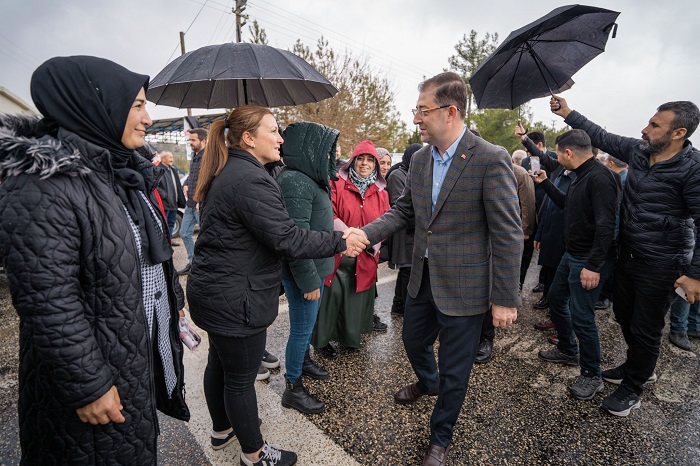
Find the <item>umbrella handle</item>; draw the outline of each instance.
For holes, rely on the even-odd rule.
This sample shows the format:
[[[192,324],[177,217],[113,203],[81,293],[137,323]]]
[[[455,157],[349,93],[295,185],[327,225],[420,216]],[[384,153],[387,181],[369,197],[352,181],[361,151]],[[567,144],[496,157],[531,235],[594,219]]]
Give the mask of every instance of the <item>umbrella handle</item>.
[[[553,92],[550,91],[550,93],[555,103],[556,101],[557,106],[556,110],[552,110],[554,111],[557,111],[561,109],[561,104],[559,100],[554,96]]]

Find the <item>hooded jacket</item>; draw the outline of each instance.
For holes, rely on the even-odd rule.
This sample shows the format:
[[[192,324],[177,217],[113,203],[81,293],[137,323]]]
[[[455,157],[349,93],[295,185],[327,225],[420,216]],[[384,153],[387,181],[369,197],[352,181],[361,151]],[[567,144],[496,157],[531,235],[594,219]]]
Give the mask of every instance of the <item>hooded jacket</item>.
[[[283,148],[285,165],[277,178],[289,216],[299,228],[317,231],[333,231],[333,210],[331,202],[331,190],[328,177],[335,171],[335,152],[339,131],[316,123],[301,122],[289,125],[285,130]],[[322,279],[333,271],[333,259],[329,257],[318,259],[283,259],[283,279],[294,279],[298,288],[304,293],[309,293],[319,288]]]
[[[142,295],[138,253],[124,208],[112,187],[114,178],[108,151],[60,128],[56,137],[36,135],[37,118],[1,116],[0,127],[0,254],[8,275],[14,306],[20,318],[19,421],[23,461],[30,464],[156,464],[158,422],[155,408],[185,421],[190,417],[184,399],[182,344],[179,339],[177,310],[184,306],[184,297],[170,259],[162,264],[168,280],[168,295],[172,316],[169,334],[177,378],[174,395],[168,398],[154,340],[149,337]],[[102,396],[113,386],[117,387],[126,421],[122,424],[93,425],[81,422],[75,411]],[[158,181],[153,165],[135,152],[130,163],[152,189]]]
[[[356,157],[353,157],[350,162],[341,168],[338,173],[338,181],[331,181],[335,229],[341,231],[349,227],[361,228],[379,217],[390,208],[388,195],[385,189],[387,182],[379,175],[374,183],[368,187],[363,197],[349,178],[349,167],[353,166]],[[362,292],[368,290],[376,281],[379,258],[378,247],[374,247],[376,254],[371,254],[365,251],[356,258],[356,292]],[[341,261],[341,257],[338,253],[335,258],[335,266],[333,271],[324,281],[325,286],[330,287]],[[379,160],[374,153],[376,170],[378,171]]]

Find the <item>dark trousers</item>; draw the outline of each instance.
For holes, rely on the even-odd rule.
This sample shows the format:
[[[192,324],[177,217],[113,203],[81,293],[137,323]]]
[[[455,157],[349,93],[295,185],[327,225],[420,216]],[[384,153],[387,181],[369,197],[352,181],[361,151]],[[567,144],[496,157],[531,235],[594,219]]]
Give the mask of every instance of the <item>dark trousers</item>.
[[[391,311],[394,313],[399,313],[403,314],[406,301],[408,285],[410,280],[411,271],[411,267],[400,267],[398,273],[395,286],[395,292]]]
[[[485,340],[493,341],[495,337],[495,328],[493,324],[493,319],[492,308],[490,307],[485,315],[482,323],[480,339]]]
[[[540,275],[540,283],[542,283],[544,287],[543,292],[543,296],[546,297],[548,293],[555,276],[557,268],[548,266],[541,266]]]
[[[418,379],[418,387],[422,392],[439,388],[439,394],[430,421],[431,432],[430,443],[447,448],[451,441],[455,424],[459,415],[466,393],[470,374],[478,347],[480,331],[484,314],[473,316],[447,316],[438,310],[431,291],[429,269],[426,264],[418,294],[415,298],[407,297],[403,326],[403,341],[409,360]],[[440,341],[437,364],[434,356],[433,345],[439,335]]]
[[[209,334],[209,347],[208,362],[204,374],[204,391],[208,409],[213,423],[213,431],[223,431],[232,427],[240,443],[242,451],[249,454],[256,452],[263,446],[263,438],[260,431],[256,393],[254,387],[256,377],[265,348],[266,340],[266,330],[252,336],[239,338],[227,337]]]
[[[613,310],[628,347],[623,384],[640,394],[643,385],[654,372],[660,349],[660,345],[667,311],[675,298],[674,281],[682,275],[680,268],[661,267],[657,264],[649,264],[644,260],[635,258],[623,251],[618,259],[615,270],[615,284]]]
[[[534,251],[534,234],[530,235],[528,239],[524,240],[524,245],[522,254],[521,258],[520,275],[520,286],[524,283],[528,269],[529,268]]]
[[[173,232],[177,218],[177,210],[165,210],[166,218],[169,230],[171,237]]]
[[[562,258],[547,296],[552,320],[555,324],[559,341],[557,346],[561,352],[570,355],[580,353],[581,375],[589,377],[596,376],[601,377],[600,360],[600,344],[598,331],[595,321],[595,305],[601,289],[611,272],[613,265],[613,259],[608,259],[600,271],[600,282],[596,288],[589,290],[582,288],[580,274],[588,259],[573,256],[567,252]]]

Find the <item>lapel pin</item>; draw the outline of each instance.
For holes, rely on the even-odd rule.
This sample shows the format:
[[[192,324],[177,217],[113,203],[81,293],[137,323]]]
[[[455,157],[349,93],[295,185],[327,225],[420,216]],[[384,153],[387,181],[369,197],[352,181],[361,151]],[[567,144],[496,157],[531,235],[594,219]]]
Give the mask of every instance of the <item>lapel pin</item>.
[[[462,159],[466,159],[467,158],[465,154],[462,154],[461,157]]]

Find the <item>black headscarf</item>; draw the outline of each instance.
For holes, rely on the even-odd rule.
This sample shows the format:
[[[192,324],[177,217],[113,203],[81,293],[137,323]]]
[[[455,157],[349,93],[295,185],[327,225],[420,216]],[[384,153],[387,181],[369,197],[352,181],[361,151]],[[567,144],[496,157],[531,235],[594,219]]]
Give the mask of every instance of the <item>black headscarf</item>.
[[[406,148],[403,155],[402,160],[399,164],[393,165],[389,170],[385,178],[388,180],[389,175],[395,170],[400,168],[405,170],[407,172],[410,167],[410,162],[413,154],[423,147],[423,144],[413,143]]]
[[[83,139],[109,151],[111,167],[115,176],[114,190],[139,228],[143,247],[142,252],[147,263],[154,264],[169,260],[172,252],[161,220],[151,214],[150,208],[139,191],[147,195],[145,181],[141,173],[133,169],[136,155],[133,150],[124,146],[121,141],[128,115],[141,88],[147,89],[149,77],[132,72],[113,62],[101,58],[85,56],[51,58],[40,66],[32,75],[30,88],[33,101],[44,117],[39,124],[40,131],[54,135],[60,127],[78,135]]]

